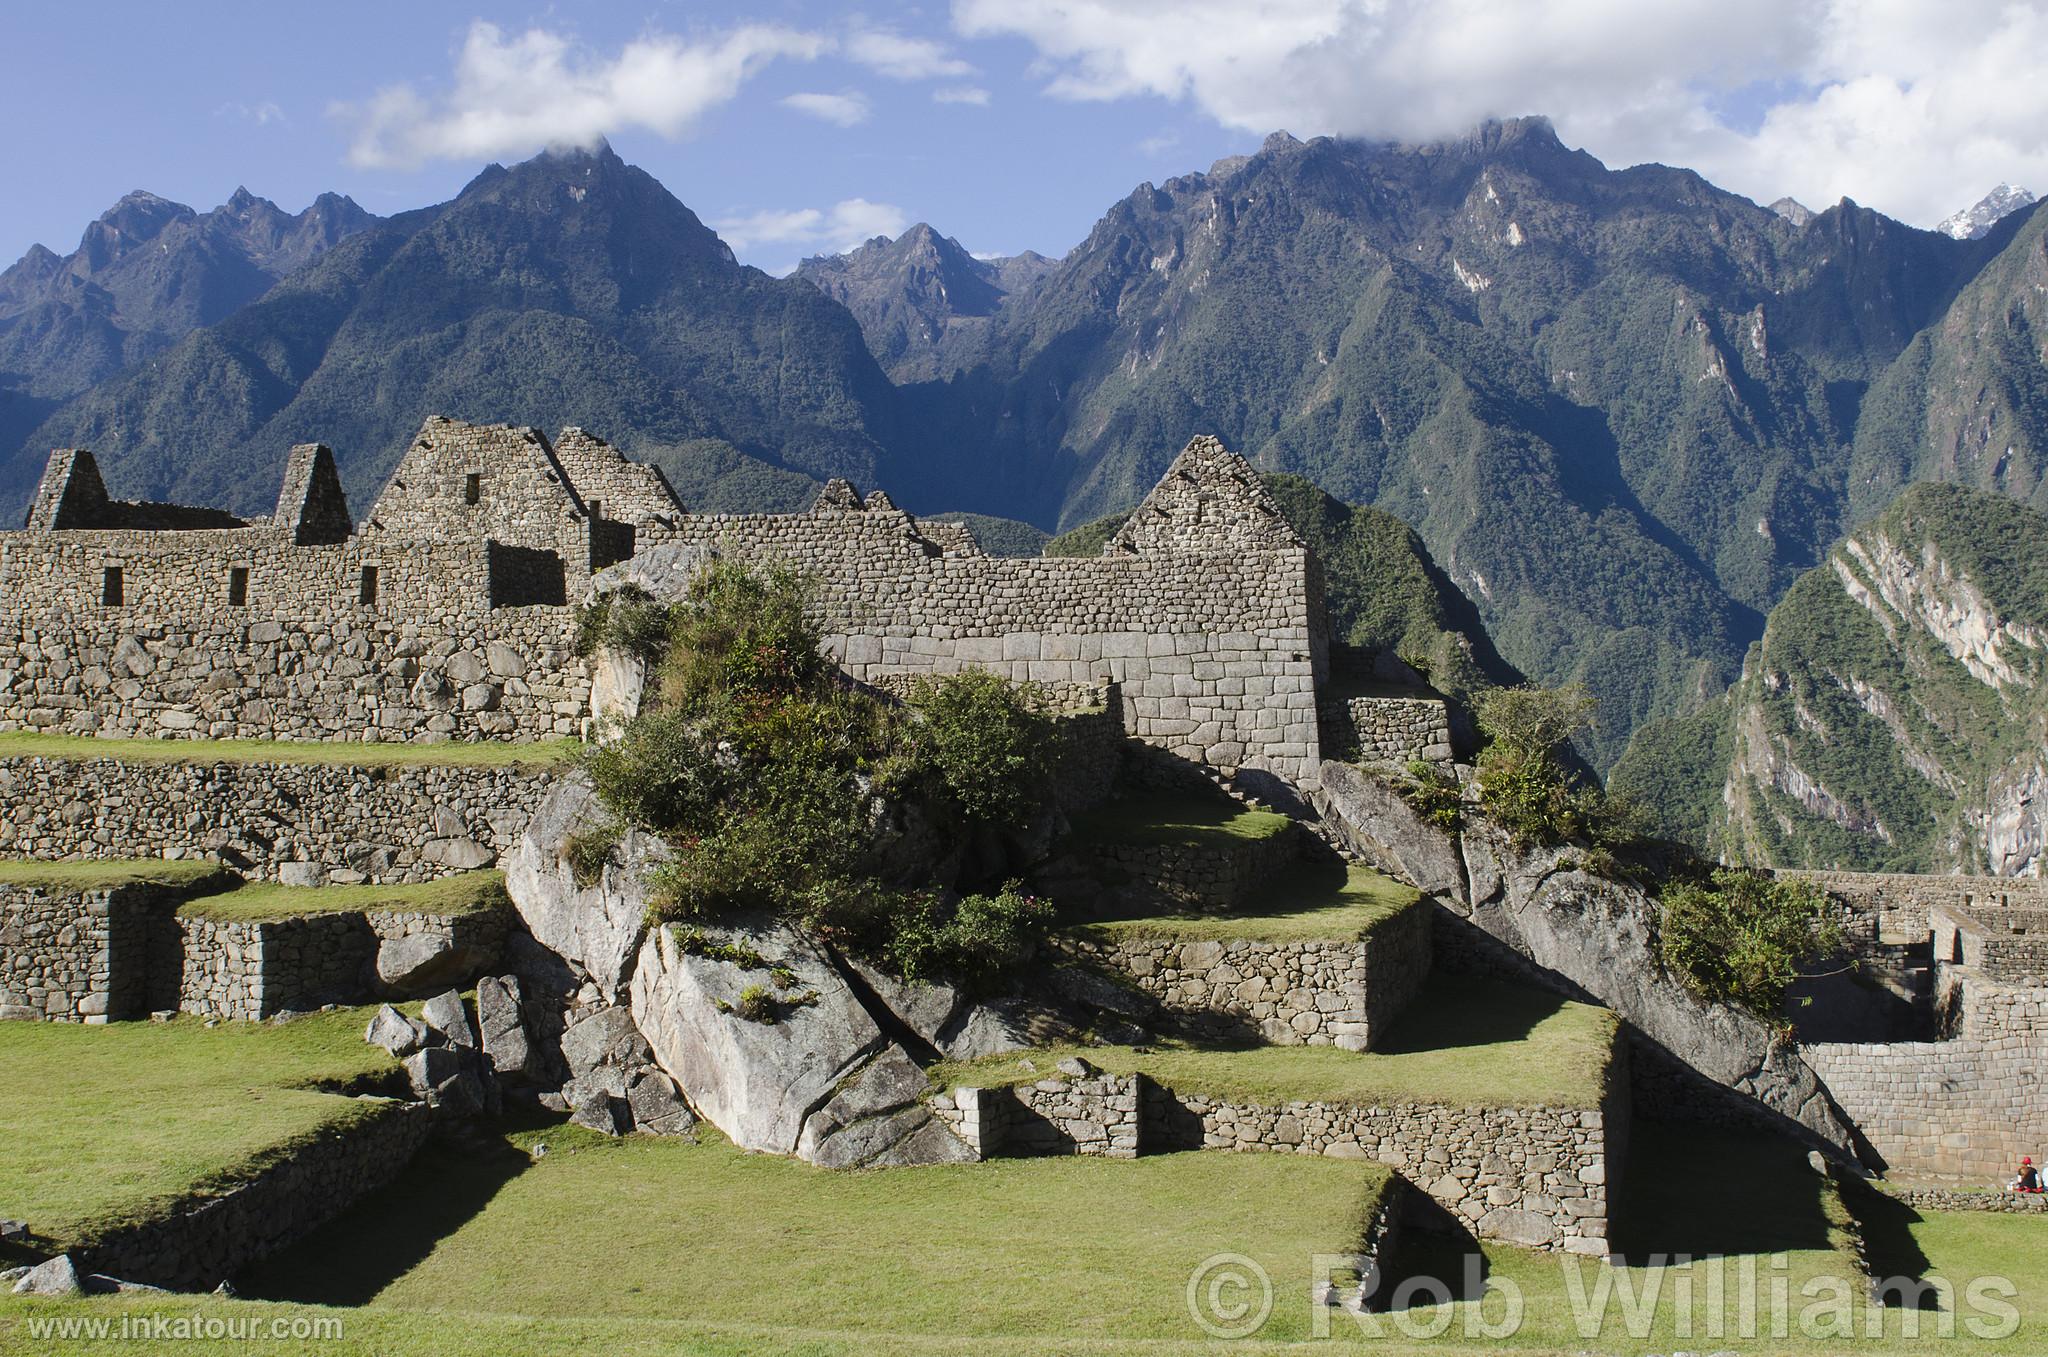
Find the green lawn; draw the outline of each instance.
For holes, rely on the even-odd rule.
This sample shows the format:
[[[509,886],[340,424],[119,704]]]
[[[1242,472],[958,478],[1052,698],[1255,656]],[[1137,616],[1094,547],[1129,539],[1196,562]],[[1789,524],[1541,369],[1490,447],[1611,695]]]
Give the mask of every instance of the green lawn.
[[[1183,1094],[1204,1094],[1263,1105],[1315,1100],[1366,1105],[1412,1102],[1457,1106],[1596,1107],[1605,1088],[1617,1024],[1611,1012],[1524,987],[1441,975],[1432,978],[1398,1021],[1384,1050],[1361,1053],[1325,1046],[1260,1046],[1237,1049],[1163,1043],[1149,1047],[1053,1048],[934,1067],[939,1086],[1001,1086],[1044,1079],[1058,1059],[1072,1053],[1118,1075],[1140,1071]]]
[[[333,885],[294,887],[265,882],[248,882],[234,889],[195,898],[180,908],[179,916],[224,921],[274,920],[304,915],[349,912],[386,914],[463,914],[496,908],[508,904],[502,870],[490,869],[456,874],[428,882],[396,885]]]
[[[171,861],[162,859],[49,861],[24,859],[0,859],[0,885],[83,891],[102,890],[131,884],[157,884],[182,887],[199,885],[214,876],[228,877],[220,863],[206,860]]]
[[[282,1025],[227,1023],[208,1029],[199,1018],[99,1026],[21,1022],[0,1024],[0,1216],[23,1220],[42,1238],[68,1242],[90,1232],[93,1223],[146,1216],[153,1205],[235,1177],[273,1150],[300,1137],[371,1112],[376,1104],[309,1088],[309,1083],[339,1087],[396,1069],[387,1053],[362,1041],[371,1008],[310,1015]]]
[[[1121,842],[1190,847],[1214,842],[1219,838],[1262,840],[1287,832],[1293,822],[1286,816],[1275,812],[1250,809],[1222,796],[1207,798],[1183,797],[1143,797],[1108,801],[1073,818],[1074,833],[1088,842]]]
[[[119,739],[16,731],[0,733],[0,758],[114,759],[126,762],[162,762],[166,763],[263,762],[358,766],[466,766],[557,765],[573,761],[581,747],[580,741],[565,739],[531,743],[487,742],[455,742],[432,744],[240,740]]]
[[[1420,902],[1419,892],[1363,866],[1302,862],[1266,886],[1256,888],[1251,899],[1228,914],[1157,915],[1099,921],[1068,929],[1073,937],[1109,944],[1128,939],[1162,939],[1176,941],[1243,940],[1278,943],[1323,940],[1341,941],[1362,938],[1383,922]]]
[[[777,1157],[742,1153],[708,1130],[699,1144],[638,1138],[611,1143],[566,1127],[514,1135],[516,1147],[546,1141],[550,1155],[534,1162],[520,1148],[493,1154],[432,1150],[400,1181],[302,1245],[242,1278],[243,1295],[427,1311],[449,1310],[659,1320],[856,1334],[1099,1340],[1202,1337],[1185,1314],[1184,1284],[1192,1269],[1214,1252],[1242,1252],[1268,1269],[1284,1297],[1306,1295],[1313,1256],[1353,1249],[1390,1176],[1377,1165],[1309,1158],[1191,1153],[1127,1161],[1060,1157],[875,1172],[829,1172]],[[1277,1311],[1269,1338],[1301,1337],[1305,1306]]]

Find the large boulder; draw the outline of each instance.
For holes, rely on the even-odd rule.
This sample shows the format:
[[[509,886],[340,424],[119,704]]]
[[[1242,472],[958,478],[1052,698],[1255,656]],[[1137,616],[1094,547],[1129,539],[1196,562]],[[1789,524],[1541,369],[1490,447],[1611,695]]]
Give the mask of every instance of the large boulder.
[[[402,998],[420,997],[467,981],[494,959],[482,948],[457,942],[453,935],[436,931],[423,931],[387,938],[380,942],[375,961],[377,979],[383,993]]]
[[[530,1038],[523,1017],[520,983],[516,977],[483,977],[477,984],[477,1012],[482,1050],[490,1060],[493,1071],[501,1080],[529,1081],[540,1072],[540,1055]]]
[[[578,836],[604,832],[609,820],[586,779],[577,774],[559,780],[542,802],[505,864],[507,892],[534,939],[592,980],[609,999],[622,995],[647,934],[646,866],[669,859],[670,852],[657,838],[636,830],[627,832],[593,879],[579,882],[568,860],[572,843]]]
[[[1354,765],[1325,762],[1317,802],[1326,823],[1348,844],[1379,868],[1435,896],[1438,904],[1526,959],[1547,978],[1609,1007],[1648,1039],[1695,1072],[1741,1094],[1843,1154],[1853,1156],[1853,1138],[1812,1069],[1770,1026],[1744,1010],[1698,996],[1664,970],[1657,934],[1658,903],[1637,885],[1593,875],[1578,868],[1579,851],[1566,847],[1520,849],[1497,827],[1468,807],[1463,833],[1454,836],[1422,820],[1382,781]]]
[[[932,1052],[951,1060],[970,1060],[993,1054],[1025,1049],[1034,1044],[1033,1025],[1039,1015],[1030,1004],[1010,998],[983,1001],[970,998],[957,987],[939,981],[902,981],[867,963],[850,958],[845,963],[853,976],[899,1023]]]
[[[647,1064],[653,1058],[648,1043],[641,1034],[631,1010],[624,1006],[605,1006],[572,1015],[564,1029],[560,1043],[563,1060],[572,1079],[581,1078],[600,1068],[629,1069]]]
[[[924,1106],[925,1079],[915,1061],[880,1026],[861,993],[824,948],[781,921],[757,917],[719,930],[719,940],[757,952],[763,964],[754,967],[689,951],[671,926],[652,930],[632,975],[632,1012],[661,1066],[679,1082],[698,1112],[743,1148],[787,1154],[835,1167],[959,1161],[972,1155]]]

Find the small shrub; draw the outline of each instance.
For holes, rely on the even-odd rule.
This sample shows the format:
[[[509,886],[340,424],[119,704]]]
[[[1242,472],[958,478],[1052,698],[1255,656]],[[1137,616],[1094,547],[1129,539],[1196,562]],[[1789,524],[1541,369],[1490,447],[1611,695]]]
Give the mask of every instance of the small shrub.
[[[1462,826],[1462,792],[1454,774],[1424,760],[1416,759],[1408,763],[1405,777],[1395,783],[1395,789],[1423,820],[1448,832],[1457,832]]]
[[[1051,904],[1022,892],[1020,883],[1012,881],[996,895],[967,895],[948,907],[941,895],[930,892],[899,896],[890,912],[888,937],[882,949],[882,960],[894,972],[907,980],[949,979],[970,990],[985,988],[1029,959],[1054,919]]]
[[[605,648],[624,650],[651,662],[660,660],[668,648],[674,611],[637,587],[629,586],[601,596],[578,610],[575,653],[586,658]]]
[[[640,717],[627,725],[617,740],[586,749],[581,763],[601,801],[619,820],[665,835],[703,830],[712,818],[717,804],[730,788],[732,769],[722,767],[687,719],[674,712],[655,712]]]
[[[564,856],[571,870],[572,878],[578,887],[587,888],[597,882],[605,865],[623,838],[623,828],[614,820],[607,820],[591,828],[571,834],[564,844]]]
[[[745,1020],[769,1024],[776,1022],[779,1015],[777,999],[767,986],[753,983],[743,989],[732,1007],[737,1016]]]
[[[730,561],[715,561],[692,584],[688,603],[677,610],[668,631],[668,648],[661,664],[662,696],[669,705],[690,714],[702,714],[725,702],[771,696],[787,696],[814,691],[829,680],[833,669],[819,650],[823,635],[805,613],[812,589],[806,578],[788,566],[773,566],[757,572]]]
[[[1478,699],[1476,719],[1488,742],[1478,762],[1480,800],[1487,813],[1520,846],[1588,840],[1608,850],[1607,863],[1612,868],[1612,849],[1630,842],[1639,821],[1632,807],[1595,786],[1580,785],[1563,756],[1572,739],[1589,726],[1596,702],[1581,686],[1553,689],[1534,687],[1491,689]]]
[[[990,672],[970,670],[935,681],[922,679],[910,693],[909,706],[923,719],[916,736],[920,763],[929,768],[939,786],[970,821],[1013,827],[1027,820],[1041,802],[1052,729],[1050,721],[1032,708],[1029,692]]]
[[[1804,965],[1839,952],[1845,942],[1841,923],[1822,888],[1805,880],[1775,878],[1743,868],[1716,868],[1704,877],[1669,882],[1661,895],[1660,947],[1664,966],[1700,995],[1736,1004],[1765,1019],[1776,1021],[1787,991]]]

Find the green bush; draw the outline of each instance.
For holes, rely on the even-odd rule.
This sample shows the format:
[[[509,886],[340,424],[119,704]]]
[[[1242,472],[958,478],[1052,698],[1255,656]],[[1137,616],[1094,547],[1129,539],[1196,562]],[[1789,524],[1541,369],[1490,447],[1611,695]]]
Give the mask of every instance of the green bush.
[[[949,902],[945,894],[937,891],[890,893],[877,900],[879,918],[848,940],[856,950],[871,952],[893,973],[910,980],[946,979],[971,991],[986,988],[1030,959],[1056,916],[1049,902],[1024,893],[1019,882],[1011,881],[996,895],[968,895]]]
[[[923,720],[916,733],[917,765],[929,769],[939,788],[972,821],[1008,827],[1027,821],[1043,801],[1047,752],[1051,744],[1051,722],[1032,707],[1030,693],[987,671],[971,670],[937,680],[920,680],[912,690],[908,704]]]
[[[638,587],[629,586],[601,596],[578,610],[575,653],[586,658],[607,647],[633,653],[649,661],[658,661],[667,651],[674,611]]]
[[[662,921],[712,919],[745,908],[793,918],[902,973],[986,976],[1014,963],[1050,911],[1013,891],[949,904],[936,888],[905,893],[870,877],[876,798],[921,797],[940,831],[962,836],[980,825],[1012,826],[1027,822],[1046,798],[1051,725],[1008,681],[977,671],[919,684],[906,705],[846,684],[820,653],[820,635],[806,612],[808,585],[796,572],[717,563],[693,581],[688,602],[669,612],[658,700],[611,743],[587,751],[583,763],[599,798],[618,824],[641,826],[665,837],[677,855],[650,874],[650,910]]]
[[[1641,819],[1629,804],[1578,778],[1565,756],[1572,739],[1589,728],[1596,701],[1582,687],[1547,688],[1533,687],[1491,689],[1479,697],[1475,716],[1486,743],[1478,762],[1480,801],[1486,812],[1520,846],[1585,841],[1610,851],[1599,860],[1612,870],[1612,849],[1632,843]]]
[[[766,985],[752,984],[743,989],[733,1007],[735,1013],[744,1020],[773,1024],[779,1018],[779,1006],[775,995]]]
[[[585,888],[597,883],[605,865],[623,837],[623,831],[616,821],[608,820],[597,826],[571,835],[564,845],[566,858],[576,885]]]
[[[1462,791],[1454,774],[1424,760],[1416,759],[1408,763],[1405,777],[1395,783],[1395,789],[1423,820],[1448,832],[1457,832],[1462,826]]]
[[[1809,881],[1773,877],[1743,868],[1716,868],[1700,878],[1673,880],[1661,892],[1660,952],[1666,968],[1701,995],[1739,1005],[1766,1020],[1777,1020],[1787,991],[1804,965],[1840,952],[1844,942],[1842,926],[1823,889]]]

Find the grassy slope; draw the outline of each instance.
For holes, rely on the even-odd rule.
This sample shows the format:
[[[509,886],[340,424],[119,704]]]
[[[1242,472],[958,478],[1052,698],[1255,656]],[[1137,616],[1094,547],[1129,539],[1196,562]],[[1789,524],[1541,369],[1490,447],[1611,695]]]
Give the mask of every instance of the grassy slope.
[[[555,765],[573,760],[581,742],[566,739],[532,743],[476,742],[432,744],[405,744],[239,740],[166,740],[118,739],[30,732],[0,732],[0,758],[115,759],[127,762],[202,763],[227,762],[251,763],[262,762],[358,766],[466,766]]]
[[[226,876],[219,863],[208,861],[169,861],[158,859],[54,862],[38,860],[0,859],[0,886],[20,886],[86,891],[143,883],[188,887],[216,875]]]
[[[24,1220],[43,1238],[70,1239],[88,1231],[92,1222],[146,1216],[149,1206],[232,1176],[254,1157],[300,1136],[368,1113],[376,1105],[305,1087],[311,1083],[343,1085],[392,1070],[391,1058],[361,1038],[370,1009],[314,1014],[283,1025],[225,1024],[209,1029],[197,1019],[95,1026],[29,1023],[0,1023],[0,1200],[7,1216]]]
[[[1371,1105],[1408,1101],[1456,1106],[1595,1106],[1604,1090],[1616,1023],[1611,1013],[1528,988],[1438,975],[1402,1016],[1386,1048],[1359,1054],[1322,1046],[1207,1048],[1173,1045],[1048,1050],[934,1067],[933,1076],[941,1085],[999,1086],[1042,1079],[1060,1057],[1074,1053],[1115,1074],[1141,1071],[1184,1094],[1204,1093],[1268,1105],[1310,1100]]]
[[[457,874],[427,882],[398,885],[334,885],[294,887],[264,882],[249,882],[234,889],[193,899],[178,910],[180,916],[221,921],[278,919],[303,915],[345,912],[404,914],[465,914],[499,907],[507,903],[502,870],[483,870]]]
[[[1305,863],[1273,882],[1256,900],[1225,915],[1154,915],[1084,924],[1068,930],[1073,936],[1104,943],[1129,938],[1164,939],[1180,941],[1229,940],[1284,942],[1361,939],[1386,920],[1420,903],[1420,893],[1365,867]]]

